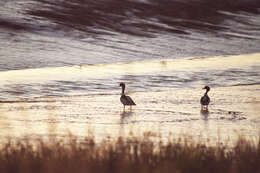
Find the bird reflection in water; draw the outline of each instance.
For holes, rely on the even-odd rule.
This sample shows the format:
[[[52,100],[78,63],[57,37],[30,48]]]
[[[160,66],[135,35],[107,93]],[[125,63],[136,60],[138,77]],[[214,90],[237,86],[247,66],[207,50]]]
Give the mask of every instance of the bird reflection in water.
[[[202,109],[200,112],[201,115],[203,120],[208,120],[208,119],[210,112],[207,110]]]

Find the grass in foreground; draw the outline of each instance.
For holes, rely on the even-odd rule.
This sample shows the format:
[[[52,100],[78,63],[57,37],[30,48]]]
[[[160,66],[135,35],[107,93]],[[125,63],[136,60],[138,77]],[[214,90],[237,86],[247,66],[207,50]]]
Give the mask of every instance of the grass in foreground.
[[[249,141],[243,139],[239,140],[234,148],[228,149],[223,146],[211,147],[200,144],[196,144],[188,142],[169,141],[166,145],[161,142],[156,143],[146,137],[142,139],[132,138],[119,138],[115,141],[103,142],[97,145],[91,137],[80,142],[72,137],[69,143],[56,139],[45,142],[41,140],[34,142],[27,141],[11,143],[11,140],[0,147],[0,173],[56,173],[60,172],[65,173],[114,173],[186,173],[260,173],[260,141],[256,145]]]

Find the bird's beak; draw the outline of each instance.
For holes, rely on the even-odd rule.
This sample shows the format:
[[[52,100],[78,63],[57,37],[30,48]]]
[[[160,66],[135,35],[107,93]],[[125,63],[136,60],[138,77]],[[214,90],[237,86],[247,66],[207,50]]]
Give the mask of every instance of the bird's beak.
[[[201,89],[207,89],[205,87]]]

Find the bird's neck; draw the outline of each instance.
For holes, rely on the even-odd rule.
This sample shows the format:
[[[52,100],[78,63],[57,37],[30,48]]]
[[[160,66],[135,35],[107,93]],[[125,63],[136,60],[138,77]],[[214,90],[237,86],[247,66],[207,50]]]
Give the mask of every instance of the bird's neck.
[[[208,90],[206,90],[205,95],[208,95],[206,94],[210,91]]]
[[[125,95],[124,94],[125,87],[122,87],[122,91],[121,95]]]

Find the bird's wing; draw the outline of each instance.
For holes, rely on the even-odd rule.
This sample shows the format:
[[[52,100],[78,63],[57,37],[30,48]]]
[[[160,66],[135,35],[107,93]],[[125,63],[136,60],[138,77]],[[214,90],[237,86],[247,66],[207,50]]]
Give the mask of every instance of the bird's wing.
[[[134,101],[132,100],[130,96],[126,96],[127,102],[128,104],[126,105],[136,105]]]

